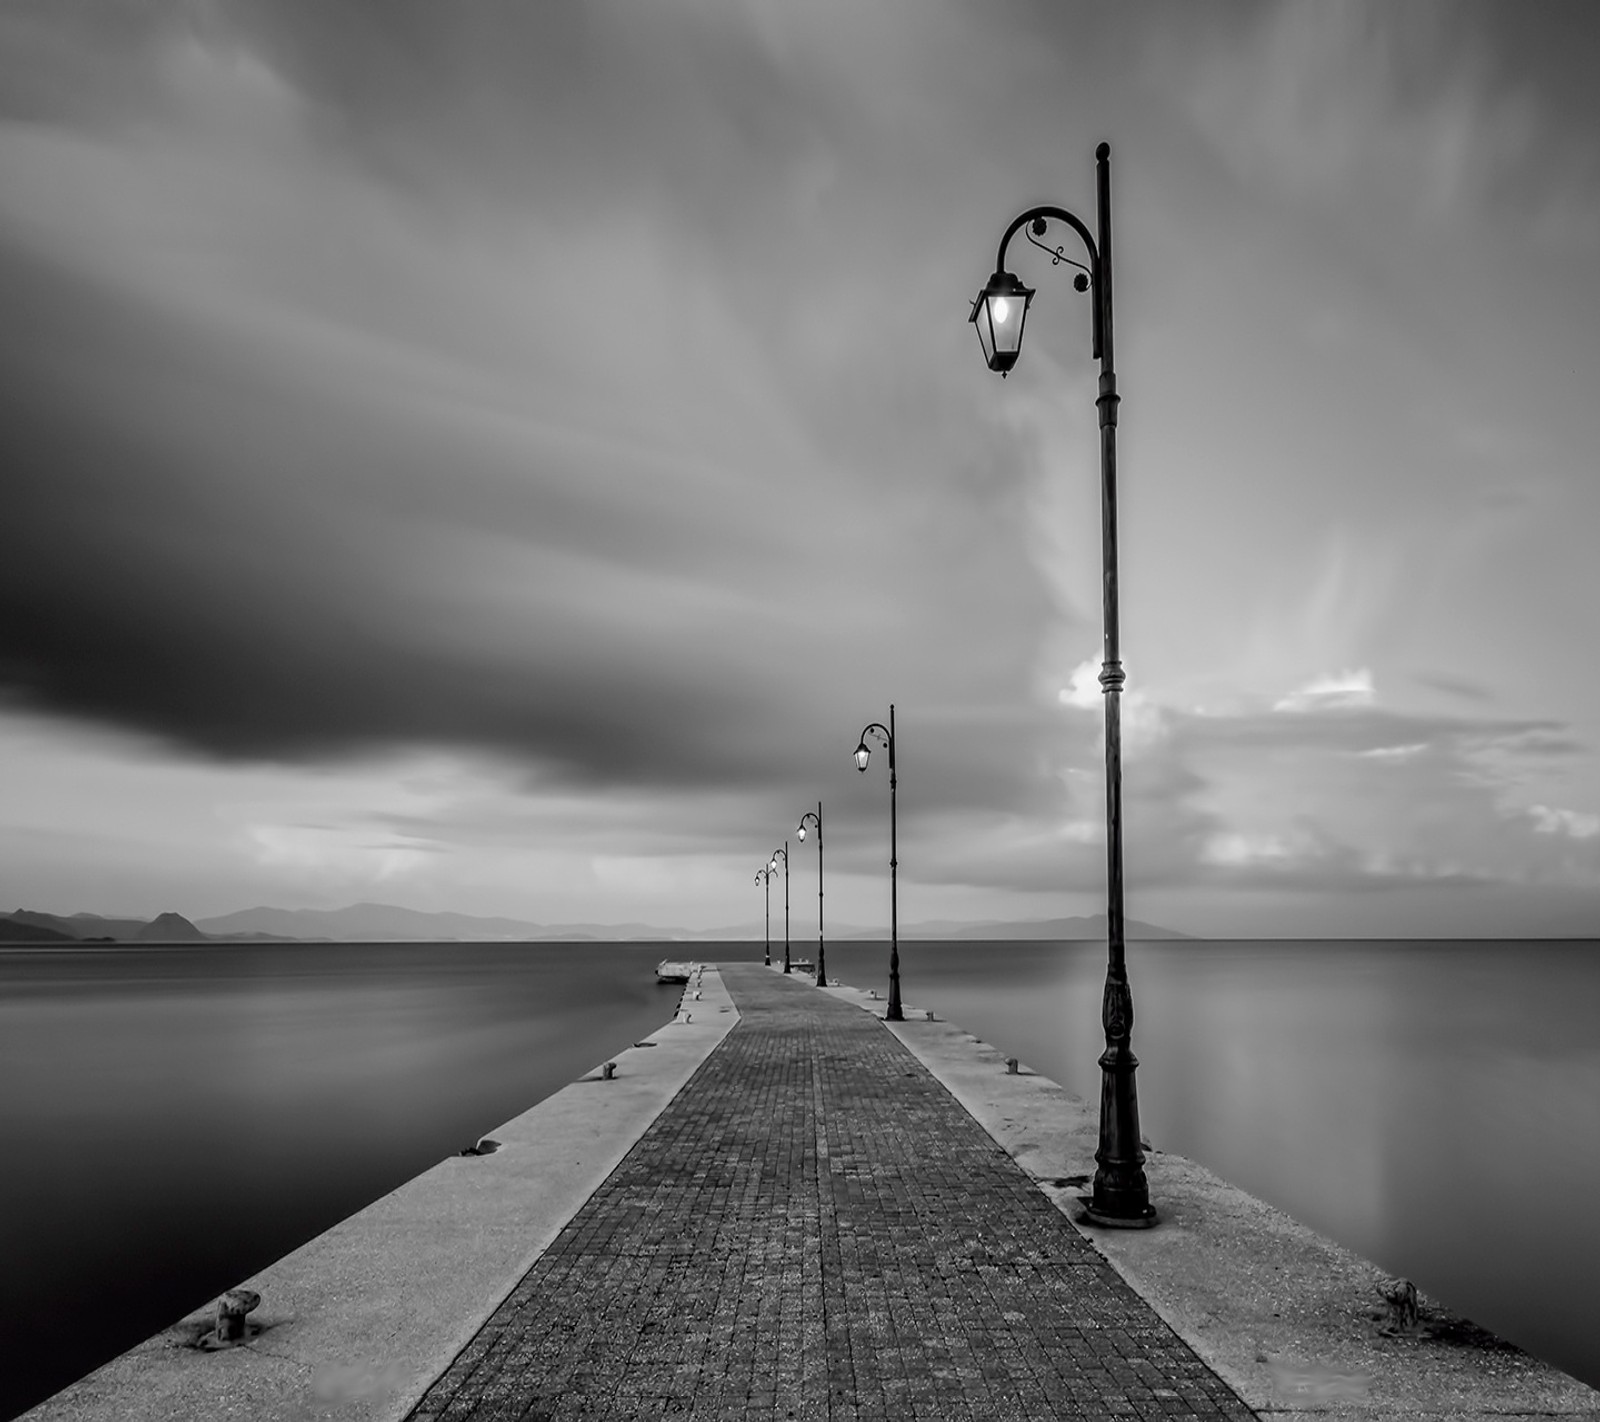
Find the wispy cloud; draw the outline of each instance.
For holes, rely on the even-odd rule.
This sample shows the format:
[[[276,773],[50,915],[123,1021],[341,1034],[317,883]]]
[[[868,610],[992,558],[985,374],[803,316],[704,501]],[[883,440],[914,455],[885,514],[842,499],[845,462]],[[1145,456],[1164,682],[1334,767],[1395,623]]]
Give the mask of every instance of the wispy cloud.
[[[1320,676],[1275,702],[1273,708],[1277,711],[1303,711],[1313,708],[1372,706],[1375,696],[1371,673],[1367,668]]]
[[[1377,223],[1391,239],[1409,226],[1411,236],[1440,235],[1473,218],[1526,225],[1558,245],[1592,244],[1596,214],[1592,166],[1581,179],[1584,148],[1556,127],[1555,116],[1532,81],[1499,68],[1492,32],[1463,21],[1461,10],[1434,5],[1320,4],[1301,2],[1260,8],[1222,44],[1201,44],[1191,54],[1185,100],[1189,116],[1245,184],[1268,184],[1284,194],[1347,220]],[[1358,191],[1391,195],[1387,215],[1371,204],[1351,213],[1345,204]]]

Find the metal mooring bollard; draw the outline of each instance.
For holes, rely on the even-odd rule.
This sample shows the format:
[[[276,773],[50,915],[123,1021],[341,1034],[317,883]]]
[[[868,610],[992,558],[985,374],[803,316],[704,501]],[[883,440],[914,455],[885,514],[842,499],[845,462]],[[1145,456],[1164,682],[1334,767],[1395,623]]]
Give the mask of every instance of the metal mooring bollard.
[[[613,1061],[608,1061],[602,1065],[601,1070],[602,1079],[609,1080],[614,1078],[616,1070],[616,1063]]]
[[[254,1291],[243,1289],[234,1289],[226,1292],[218,1299],[215,1334],[219,1341],[237,1341],[245,1336],[247,1315],[260,1304],[260,1294]]]
[[[935,1021],[935,1015],[933,1010],[930,1009],[926,1011],[926,1020],[931,1021]]]
[[[1006,1058],[1006,1070],[1007,1074],[1018,1074],[1019,1068],[1019,1062],[1017,1058],[1013,1057]]]

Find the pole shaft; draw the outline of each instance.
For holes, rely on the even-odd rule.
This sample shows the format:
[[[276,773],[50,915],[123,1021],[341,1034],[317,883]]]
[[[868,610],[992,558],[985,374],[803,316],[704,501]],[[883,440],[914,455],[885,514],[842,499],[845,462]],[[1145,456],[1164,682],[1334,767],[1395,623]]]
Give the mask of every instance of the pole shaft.
[[[1122,826],[1120,697],[1125,677],[1121,663],[1118,597],[1116,432],[1119,400],[1114,361],[1112,242],[1108,144],[1097,149],[1098,270],[1095,281],[1101,364],[1097,402],[1101,445],[1104,663],[1099,679],[1104,693],[1107,851],[1107,974],[1101,1010],[1106,1046],[1100,1059],[1102,1087],[1099,1134],[1090,1218],[1104,1224],[1142,1225],[1154,1222],[1144,1170],[1134,1073],[1138,1063],[1131,1049],[1133,1005],[1126,969]]]
[[[823,837],[822,803],[819,799],[817,813],[818,864],[818,941],[817,982],[819,986],[825,986],[826,982],[823,907]]]
[[[889,775],[891,795],[891,942],[889,998],[885,1019],[895,1021],[904,1020],[901,1000],[898,943],[897,881],[897,788],[895,710],[891,702],[889,724]]]

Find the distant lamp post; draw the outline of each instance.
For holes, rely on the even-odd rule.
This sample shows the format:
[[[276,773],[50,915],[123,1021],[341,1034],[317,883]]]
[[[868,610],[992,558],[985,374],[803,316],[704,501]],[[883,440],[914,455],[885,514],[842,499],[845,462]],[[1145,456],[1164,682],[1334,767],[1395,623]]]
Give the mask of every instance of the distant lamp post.
[[[770,881],[775,871],[775,867],[770,863],[758,870],[755,876],[756,883],[765,885],[766,913],[766,933],[764,953],[764,966],[771,966],[770,939]]]
[[[815,827],[818,852],[818,952],[816,968],[816,981],[819,986],[827,985],[823,923],[823,861],[822,804],[820,799],[816,812],[807,812],[802,816],[797,829],[797,836],[802,842],[806,839],[808,822]]]
[[[867,769],[871,752],[868,742],[869,735],[886,747],[888,753],[891,814],[891,949],[889,971],[889,995],[885,1021],[904,1021],[901,999],[897,928],[896,765],[895,757],[894,707],[891,702],[888,728],[875,722],[863,729],[854,757],[858,770],[864,773]]]
[[[1120,743],[1120,695],[1125,678],[1120,658],[1118,616],[1116,480],[1116,434],[1118,397],[1114,367],[1109,145],[1102,142],[1096,150],[1098,242],[1079,218],[1056,206],[1031,207],[1011,222],[1000,242],[995,271],[972,305],[969,321],[976,326],[987,367],[1005,376],[1019,357],[1026,313],[1034,293],[1006,269],[1006,250],[1015,234],[1026,227],[1028,240],[1051,256],[1052,266],[1064,262],[1079,269],[1073,283],[1079,292],[1092,291],[1092,351],[1101,363],[1097,401],[1101,452],[1104,658],[1099,680],[1104,693],[1108,880],[1108,967],[1102,1010],[1106,1049],[1099,1059],[1102,1074],[1097,1169],[1087,1216],[1097,1224],[1129,1228],[1147,1227],[1156,1223],[1143,1167],[1135,1079],[1137,1060],[1131,1049],[1133,1002],[1126,969],[1124,931]],[[1065,256],[1063,248],[1040,241],[1052,219],[1070,226],[1082,240],[1088,256],[1087,266]]]
[[[784,869],[784,934],[784,966],[783,971],[786,975],[791,973],[790,948],[789,877],[789,861],[787,841],[784,846],[774,851],[769,861],[769,869],[775,870],[779,859],[782,858]]]

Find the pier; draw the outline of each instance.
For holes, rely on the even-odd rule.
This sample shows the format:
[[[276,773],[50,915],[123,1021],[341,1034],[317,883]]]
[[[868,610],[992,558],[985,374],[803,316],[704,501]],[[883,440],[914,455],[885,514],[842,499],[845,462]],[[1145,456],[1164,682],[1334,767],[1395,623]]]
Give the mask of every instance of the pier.
[[[1390,1281],[1364,1261],[1184,1159],[1152,1150],[1146,1167],[1162,1224],[1150,1231],[1100,1230],[1082,1218],[1098,1124],[1088,1106],[961,1029],[906,1004],[906,1022],[889,1024],[871,995],[744,964],[705,969],[687,986],[675,1021],[495,1133],[481,1154],[450,1159],[239,1286],[261,1298],[238,1342],[206,1341],[216,1310],[196,1314],[39,1406],[30,1419],[345,1418],[546,1422],[559,1418],[1036,1419],[1112,1417],[1240,1419],[1316,1410],[1350,1418],[1600,1416],[1600,1394],[1420,1296],[1414,1320],[1382,1296]]]

